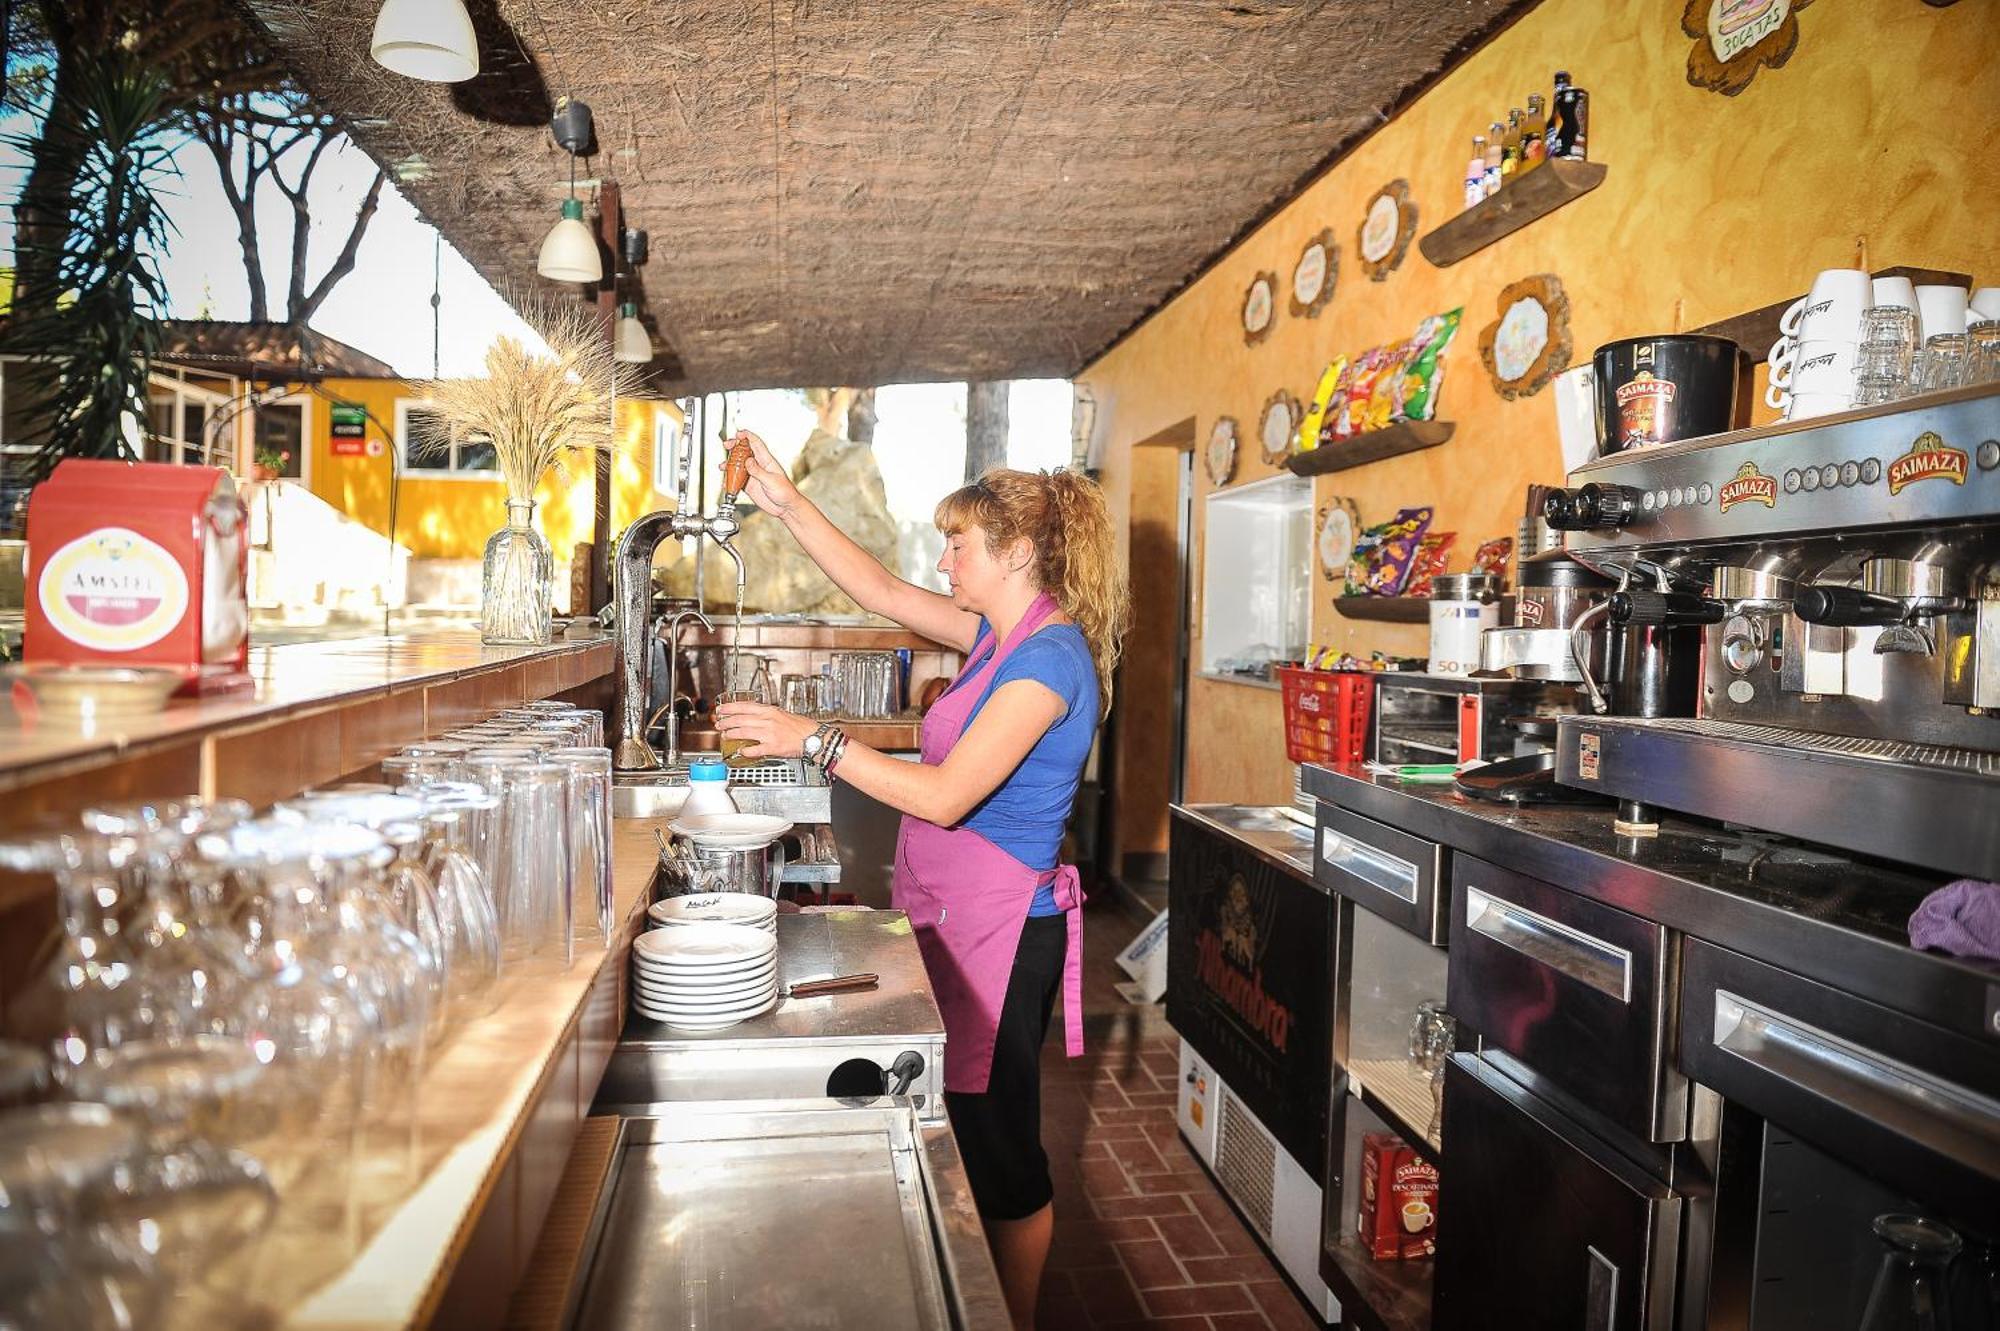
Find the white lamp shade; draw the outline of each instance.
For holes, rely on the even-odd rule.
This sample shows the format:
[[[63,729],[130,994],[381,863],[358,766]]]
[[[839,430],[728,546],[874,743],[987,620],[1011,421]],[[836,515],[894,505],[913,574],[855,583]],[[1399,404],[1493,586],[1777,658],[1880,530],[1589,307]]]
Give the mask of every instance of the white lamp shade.
[[[461,82],[476,76],[480,69],[476,33],[462,0],[384,0],[373,29],[370,54],[381,66],[406,77],[433,82]]]
[[[652,342],[642,323],[634,314],[626,313],[619,318],[616,325],[614,341],[614,358],[619,362],[633,364],[648,364],[654,357]]]
[[[566,205],[563,216],[545,237],[539,252],[537,267],[539,274],[552,280],[588,283],[600,282],[604,276],[596,239],[580,217],[572,215],[575,210]]]

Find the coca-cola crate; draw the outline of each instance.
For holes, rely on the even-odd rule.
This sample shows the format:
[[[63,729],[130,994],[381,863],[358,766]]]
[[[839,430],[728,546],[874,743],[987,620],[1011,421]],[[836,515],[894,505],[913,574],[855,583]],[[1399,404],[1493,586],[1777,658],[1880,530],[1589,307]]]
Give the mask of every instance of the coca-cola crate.
[[[1294,667],[1278,667],[1276,672],[1282,689],[1287,757],[1296,763],[1360,763],[1364,758],[1368,719],[1375,683],[1373,673],[1346,671],[1317,671]]]

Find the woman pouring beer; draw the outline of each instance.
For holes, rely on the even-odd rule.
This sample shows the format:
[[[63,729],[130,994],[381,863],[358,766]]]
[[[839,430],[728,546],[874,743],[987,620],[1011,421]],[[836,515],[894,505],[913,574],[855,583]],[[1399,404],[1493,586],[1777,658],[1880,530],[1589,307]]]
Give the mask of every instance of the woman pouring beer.
[[[1081,1053],[1081,894],[1075,869],[1057,861],[1079,777],[1106,707],[1128,612],[1105,499],[1094,482],[1073,473],[996,470],[944,498],[936,510],[948,596],[901,580],[840,530],[794,486],[760,438],[744,432],[750,451],[747,492],[761,509],[782,521],[821,570],[862,608],[965,654],[965,665],[923,719],[920,765],[851,742],[838,728],[761,704],[729,702],[716,710],[722,734],[754,743],[745,756],[805,757],[839,780],[903,813],[892,882],[892,903],[911,917],[946,1027],[946,1105],[1014,1322],[1030,1326],[1053,1225],[1051,1180],[1040,1136],[1039,1055],[1059,988],[1063,994],[1068,1053]]]

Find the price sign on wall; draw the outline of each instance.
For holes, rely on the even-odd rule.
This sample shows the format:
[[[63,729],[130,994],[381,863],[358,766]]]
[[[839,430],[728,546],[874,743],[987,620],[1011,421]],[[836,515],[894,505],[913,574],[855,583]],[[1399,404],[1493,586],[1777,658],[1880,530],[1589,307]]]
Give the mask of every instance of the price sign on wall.
[[[336,457],[360,457],[369,455],[366,438],[367,416],[365,407],[359,404],[336,402],[330,408],[331,435],[330,454]]]

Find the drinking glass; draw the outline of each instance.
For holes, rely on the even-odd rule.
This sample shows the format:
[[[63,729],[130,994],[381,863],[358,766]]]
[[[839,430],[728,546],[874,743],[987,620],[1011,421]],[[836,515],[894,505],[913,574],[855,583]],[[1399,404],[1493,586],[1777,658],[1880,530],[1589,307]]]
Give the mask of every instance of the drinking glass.
[[[1966,372],[1969,343],[1966,334],[1939,334],[1927,340],[1917,363],[1917,390],[1925,393],[1948,390],[1962,386]]]
[[[755,741],[723,735],[721,742],[721,752],[725,762],[732,767],[753,765],[757,760],[741,758],[742,751],[752,745]],[[762,689],[750,688],[730,691],[720,694],[716,700],[718,705],[735,702],[765,703],[766,698]]]
[[[502,951],[498,923],[486,877],[470,847],[467,827],[475,817],[489,818],[498,802],[477,787],[453,787],[441,782],[422,789],[425,835],[424,861],[436,887],[451,980],[450,1000],[460,1016],[476,1016],[491,1011],[497,1000]]]
[[[1946,1281],[1947,1269],[1964,1244],[1957,1233],[1939,1222],[1915,1215],[1883,1214],[1873,1220],[1873,1230],[1885,1248],[1858,1331],[1949,1331],[1951,1293]]]
[[[45,830],[42,834],[0,843],[0,867],[14,872],[51,875],[56,883],[59,930],[42,953],[41,981],[9,1004],[8,1017],[15,1035],[40,1042],[51,1051],[58,1069],[78,1065],[94,1050],[144,1035],[145,1019],[138,1009],[121,921],[136,888],[135,869],[142,855],[136,839],[70,827]]]
[[[16,1108],[35,1103],[47,1097],[52,1087],[49,1058],[43,1050],[33,1045],[11,1041],[0,1041],[0,1111]]]
[[[784,674],[781,681],[781,705],[784,710],[798,716],[812,716],[815,710],[814,683],[815,677],[802,674]]]
[[[227,1260],[233,1273],[254,1262],[250,1251],[272,1220],[277,1194],[260,1161],[236,1146],[267,1134],[269,1101],[255,1092],[265,1068],[250,1040],[214,1036],[166,1036],[98,1051],[70,1076],[75,1092],[145,1126],[145,1150],[122,1161],[87,1195],[86,1215],[134,1238],[156,1259],[162,1274],[184,1290],[212,1279]],[[212,1324],[216,1314],[205,1309],[202,1322]]]
[[[161,1293],[156,1272],[145,1254],[102,1226],[87,1222],[79,1211],[84,1198],[137,1150],[141,1139],[138,1127],[99,1104],[65,1103],[0,1112],[0,1326],[128,1328],[153,1325]]]
[[[510,965],[517,960],[567,969],[573,959],[572,914],[574,872],[567,797],[568,769],[553,763],[527,762],[509,769],[501,796],[499,831],[508,868],[503,878],[499,905],[504,956]]]
[[[1968,386],[1996,382],[2000,382],[2000,321],[1988,321],[1975,322],[1968,329],[1968,355],[1963,381]]]
[[[448,779],[453,760],[450,756],[433,753],[413,754],[407,752],[385,758],[380,765],[385,782],[395,789],[413,788]]]
[[[611,796],[613,754],[608,748],[580,747],[550,751],[546,760],[565,769],[575,893],[573,915],[586,940],[596,946],[609,946],[612,925]]]

